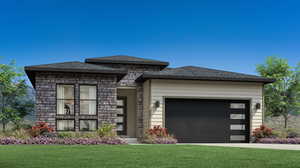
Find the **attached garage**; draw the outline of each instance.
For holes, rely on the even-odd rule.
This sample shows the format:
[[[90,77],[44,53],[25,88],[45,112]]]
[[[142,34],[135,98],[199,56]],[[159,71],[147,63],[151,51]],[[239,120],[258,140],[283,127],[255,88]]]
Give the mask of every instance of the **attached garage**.
[[[243,142],[249,142],[249,101],[233,100],[200,99],[165,99],[165,126],[171,134],[175,135],[179,142],[188,143],[200,142],[206,143]]]
[[[263,89],[264,85],[273,81],[272,79],[249,75],[197,67],[183,67],[179,68],[169,69],[155,73],[154,72],[144,73],[137,81],[143,81],[143,124],[144,131],[154,126],[159,125],[166,128],[182,143],[248,143],[250,140],[251,132],[263,123]]]

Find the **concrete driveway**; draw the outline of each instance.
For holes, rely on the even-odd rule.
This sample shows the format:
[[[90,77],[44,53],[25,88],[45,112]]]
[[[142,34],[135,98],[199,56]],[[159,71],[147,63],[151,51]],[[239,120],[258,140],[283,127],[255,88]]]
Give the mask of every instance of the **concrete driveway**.
[[[181,143],[179,144],[183,144],[188,145],[186,144],[194,145],[198,145],[213,146],[230,147],[250,148],[270,149],[287,150],[300,150],[300,145],[286,144],[265,144],[247,143],[194,143],[196,144],[190,143]]]

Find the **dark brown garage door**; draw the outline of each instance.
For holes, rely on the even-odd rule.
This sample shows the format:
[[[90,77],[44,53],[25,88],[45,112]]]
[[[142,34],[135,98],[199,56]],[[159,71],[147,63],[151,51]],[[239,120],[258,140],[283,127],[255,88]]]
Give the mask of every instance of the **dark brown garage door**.
[[[212,143],[235,142],[249,142],[249,101],[239,100],[221,100],[177,99],[165,99],[165,115],[166,127],[172,135],[173,135],[177,138],[179,142],[198,143]]]

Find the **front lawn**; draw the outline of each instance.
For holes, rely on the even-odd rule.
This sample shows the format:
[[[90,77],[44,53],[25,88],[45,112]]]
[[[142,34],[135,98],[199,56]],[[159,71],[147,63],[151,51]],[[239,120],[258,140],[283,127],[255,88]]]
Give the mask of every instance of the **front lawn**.
[[[9,145],[7,146],[0,146],[0,167],[7,168],[55,168],[94,168],[98,167],[105,168],[142,168],[147,167],[160,168],[158,167],[167,168],[188,168],[240,168],[238,167],[247,168],[293,168],[300,167],[300,151],[269,150],[261,149],[230,148],[187,145],[106,145],[78,146],[42,145]]]

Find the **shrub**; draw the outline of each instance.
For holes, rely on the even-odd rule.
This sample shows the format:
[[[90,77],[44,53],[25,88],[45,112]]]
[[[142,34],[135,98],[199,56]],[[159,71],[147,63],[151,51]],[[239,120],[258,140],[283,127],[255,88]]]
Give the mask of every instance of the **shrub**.
[[[28,130],[22,129],[18,129],[20,130],[16,130],[12,132],[7,135],[8,136],[21,139],[25,139],[30,138],[30,133],[29,135]]]
[[[29,132],[32,137],[36,137],[42,135],[46,133],[53,132],[53,129],[51,127],[50,128],[46,122],[37,122],[35,126],[31,126],[33,127],[29,130]]]
[[[21,123],[22,124],[13,127],[12,130],[16,130],[23,129],[28,130],[32,128],[32,125],[31,124]]]
[[[166,128],[162,128],[161,126],[154,126],[154,127],[148,130],[147,131],[144,137],[143,142],[143,143],[152,144],[176,144],[177,142],[177,141],[173,136],[169,134]]]
[[[4,132],[0,132],[0,138],[11,137],[22,139],[30,138],[30,133],[29,135],[28,130],[22,129],[18,129],[20,130],[8,131]]]
[[[261,138],[267,138],[273,136],[273,134],[272,129],[265,126],[266,125],[261,125],[260,127],[255,129],[253,132],[253,137],[255,138],[255,142],[256,141]]]
[[[287,135],[288,134],[286,138],[295,138],[299,137],[299,135],[296,131],[292,129],[288,129],[287,131]]]
[[[282,130],[274,129],[272,132],[274,136],[274,137],[279,138],[286,138],[288,135],[286,131]]]
[[[161,137],[165,137],[169,136],[169,135],[166,128],[162,128],[159,124],[158,126],[154,126],[153,128],[148,130],[147,133],[148,135],[152,136]]]
[[[294,130],[292,129],[274,129],[273,131],[273,135],[277,138],[296,138],[300,135]]]
[[[101,137],[116,137],[117,135],[115,128],[115,125],[109,124],[103,124],[102,127],[97,130],[98,135]]]

